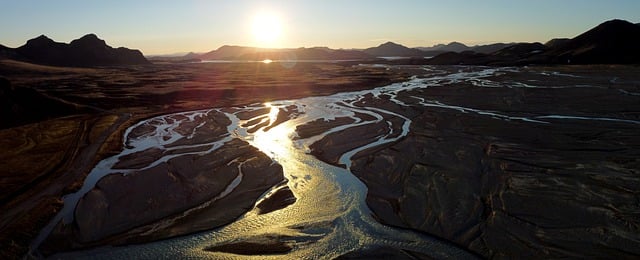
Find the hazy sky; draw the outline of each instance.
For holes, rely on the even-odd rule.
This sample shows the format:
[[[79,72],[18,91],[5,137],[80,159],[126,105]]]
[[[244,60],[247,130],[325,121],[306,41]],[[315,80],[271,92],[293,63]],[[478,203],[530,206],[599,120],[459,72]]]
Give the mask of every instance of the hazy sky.
[[[421,0],[410,1],[346,0],[324,0],[320,1],[290,0],[268,1],[232,0],[207,1],[201,0],[165,1],[126,1],[122,0],[100,1],[87,0],[79,1],[62,0],[50,1],[22,0],[18,1],[0,0],[0,44],[16,48],[31,38],[44,34],[59,42],[68,42],[88,33],[95,33],[113,47],[125,46],[142,50],[146,54],[154,54],[193,51],[200,52],[209,51],[225,44],[242,45],[258,45],[252,33],[252,22],[257,14],[270,13],[278,19],[282,27],[277,47],[301,47],[324,46],[335,48],[358,48],[375,46],[390,40],[412,47],[459,41],[471,45],[498,42],[544,41],[559,37],[573,37],[606,20],[617,18],[628,20],[635,23],[640,22],[640,0],[487,0],[469,1],[443,0],[439,1]]]

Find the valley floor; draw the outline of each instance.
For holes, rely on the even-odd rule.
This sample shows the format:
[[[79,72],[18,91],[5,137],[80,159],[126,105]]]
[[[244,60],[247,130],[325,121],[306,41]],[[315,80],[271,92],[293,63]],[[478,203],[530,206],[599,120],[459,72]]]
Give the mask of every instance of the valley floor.
[[[640,253],[639,193],[640,182],[640,68],[631,66],[571,66],[504,68],[449,66],[361,66],[301,63],[290,69],[276,63],[220,64],[173,64],[119,68],[57,68],[0,60],[0,76],[7,78],[13,88],[30,88],[56,101],[79,108],[75,111],[62,110],[0,130],[0,187],[4,192],[0,198],[0,238],[3,256],[14,259],[24,254],[37,235],[62,207],[61,196],[79,189],[98,161],[131,148],[132,154],[115,169],[138,169],[174,150],[137,149],[123,140],[125,130],[143,120],[177,112],[221,108],[173,131],[185,136],[192,132],[198,142],[215,143],[223,139],[231,122],[222,113],[237,115],[245,131],[265,131],[302,117],[310,111],[294,105],[298,99],[311,96],[326,96],[341,92],[359,92],[331,105],[355,112],[326,120],[316,120],[297,125],[294,138],[301,140],[317,137],[307,148],[309,153],[326,164],[342,168],[356,176],[367,187],[366,202],[377,222],[434,236],[470,252],[487,258],[550,257],[637,257]],[[101,181],[102,188],[92,192],[76,211],[75,217],[85,221],[71,228],[59,228],[44,246],[46,254],[104,244],[122,244],[146,242],[226,224],[200,221],[216,214],[206,212],[164,229],[143,229],[132,222],[147,224],[163,216],[130,211],[102,221],[83,214],[100,210],[101,201],[119,201],[123,209],[128,201],[113,197],[125,183],[152,183],[146,188],[165,187],[164,180],[138,180],[132,175]],[[276,186],[277,196],[256,206],[269,213],[296,202],[295,197],[280,186],[289,178],[262,153],[242,141],[232,142],[207,159],[207,167],[229,171],[243,166],[268,172],[271,183],[250,183],[244,188],[256,194],[227,202],[224,207],[236,206],[234,218],[249,210],[260,193]],[[281,254],[293,249],[283,241],[295,240],[294,236],[268,237],[208,249],[235,253],[240,244],[260,254]],[[420,258],[428,256],[410,249],[385,247],[365,248],[342,256],[346,259],[378,254]],[[174,162],[192,171],[169,170],[174,179],[201,170],[201,166],[187,166],[191,157]],[[226,186],[216,186],[200,176],[191,189],[224,191]],[[180,140],[170,144],[186,154],[202,148]],[[184,116],[171,116],[160,124],[187,121]],[[266,240],[274,252],[253,250]],[[132,135],[142,136],[158,129],[138,128]],[[200,128],[216,134],[216,138],[195,135]],[[109,225],[128,228],[115,235]],[[225,182],[231,182],[240,172],[233,172]],[[172,197],[173,208],[179,207],[181,201]],[[278,100],[294,100],[290,105],[279,104]],[[308,236],[298,244],[314,243]],[[103,230],[82,229],[103,225]],[[150,167],[144,171],[168,171]],[[159,215],[166,208],[155,206]],[[376,89],[394,83],[394,87]]]

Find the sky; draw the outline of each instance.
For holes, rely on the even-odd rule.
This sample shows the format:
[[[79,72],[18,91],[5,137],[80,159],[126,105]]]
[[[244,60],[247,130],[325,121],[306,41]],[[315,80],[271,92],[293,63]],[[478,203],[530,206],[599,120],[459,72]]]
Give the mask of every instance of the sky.
[[[89,33],[95,33],[113,47],[123,46],[141,50],[146,55],[211,51],[223,45],[235,45],[286,48],[324,46],[334,48],[367,48],[391,41],[411,47],[425,46],[456,41],[471,45],[501,42],[545,42],[553,38],[571,38],[607,20],[622,19],[636,23],[640,22],[640,0],[502,0],[463,1],[455,0],[407,0],[403,1],[359,0],[324,0],[320,1],[296,0],[261,1],[257,0],[220,0],[216,1],[194,0],[171,1],[165,0],[148,1],[120,0],[103,1],[87,0],[78,1],[0,0],[0,44],[11,47],[23,45],[27,40],[43,34],[59,42],[68,42]],[[256,36],[255,17],[267,15],[274,21],[265,23],[279,28],[263,29],[262,39]],[[279,33],[266,32],[270,42],[264,42],[265,29]]]

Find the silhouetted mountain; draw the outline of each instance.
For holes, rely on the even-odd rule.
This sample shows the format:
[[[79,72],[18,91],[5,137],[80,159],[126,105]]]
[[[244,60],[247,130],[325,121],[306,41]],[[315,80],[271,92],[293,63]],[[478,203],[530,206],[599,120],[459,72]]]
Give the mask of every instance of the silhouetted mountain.
[[[515,45],[515,43],[494,43],[496,44],[481,45],[477,45],[470,48],[469,50],[480,53],[489,54],[500,50],[511,46]]]
[[[4,78],[0,78],[0,119],[0,129],[8,128],[34,122],[36,122],[51,118],[78,113],[81,109],[69,104],[64,103],[50,98],[40,93],[33,89],[21,87],[12,87],[9,81]]]
[[[253,61],[269,59],[274,60],[350,60],[371,59],[371,56],[361,51],[353,50],[335,50],[325,47],[304,48],[290,49],[272,49],[237,46],[229,46],[225,45],[213,51],[197,56],[199,59],[206,60],[249,60]]]
[[[458,42],[452,42],[448,44],[438,44],[431,47],[421,47],[415,48],[423,51],[427,54],[429,54],[425,56],[433,56],[447,52],[457,52],[470,51],[487,54],[492,53],[504,48],[514,45],[514,43],[499,43],[484,45],[468,46]]]
[[[526,65],[532,63],[539,63],[533,61],[538,59],[539,55],[545,52],[549,48],[541,43],[535,43],[520,43],[507,47],[495,52],[490,54],[490,61],[486,65],[508,66],[515,65]]]
[[[443,65],[484,65],[490,61],[490,56],[486,54],[469,51],[459,52],[447,52],[426,60],[422,64]]]
[[[640,63],[640,26],[623,20],[612,20],[603,23],[592,29],[566,42],[561,46],[552,49],[545,53],[545,56],[550,58],[550,62],[557,63],[586,64],[591,64],[595,63],[602,64],[619,64]]]
[[[519,43],[502,49],[495,52],[491,53],[492,56],[509,58],[512,59],[519,59],[528,57],[537,54],[541,53],[548,49],[545,45],[535,42],[537,43]]]
[[[201,55],[197,57],[203,60],[217,60],[232,59],[236,57],[250,53],[254,53],[258,51],[258,48],[251,47],[237,46],[233,46],[225,45],[217,49]],[[265,50],[267,49],[262,49]]]
[[[244,54],[236,57],[233,59],[240,60],[263,60],[267,59],[276,60],[356,60],[371,59],[373,57],[363,52],[354,50],[335,50],[323,47],[317,47],[313,48],[283,49],[257,49],[253,52]]]
[[[14,49],[10,48],[0,44],[0,59],[15,59],[18,55],[15,51]]]
[[[163,54],[159,55],[151,55],[145,56],[148,60],[155,63],[156,62],[180,63],[198,62],[203,61],[199,58],[202,54],[192,52],[186,53],[182,52],[184,53]]]
[[[421,50],[409,48],[405,46],[391,42],[387,42],[376,47],[366,48],[363,52],[375,57],[389,57],[393,56],[406,57],[422,57],[426,54]]]
[[[469,47],[464,44],[457,42],[451,42],[451,43],[444,45],[446,44],[438,44],[431,47],[417,47],[416,49],[423,51],[434,52],[432,51],[449,52],[462,52],[470,49],[470,47]]]
[[[99,66],[122,65],[149,64],[140,51],[123,48],[113,48],[107,45],[104,40],[99,39],[95,34],[88,34],[79,39],[74,40],[68,44],[56,42],[44,35],[38,37],[30,40],[26,44],[15,49],[19,59],[35,63],[41,64],[61,66]]]
[[[612,20],[601,24],[594,28],[572,39],[553,39],[545,45],[538,43],[523,43],[515,44],[491,53],[485,56],[467,52],[461,53],[445,53],[425,61],[426,64],[457,64],[480,65],[516,65],[539,64],[625,64],[640,63],[640,26],[626,21],[618,20]]]
[[[427,64],[442,65],[506,65],[521,65],[526,62],[524,60],[541,53],[548,49],[546,46],[540,43],[517,43],[489,54],[472,51],[466,51],[458,53],[454,52],[448,52],[434,57],[426,61]]]
[[[189,59],[199,59],[200,55],[196,53],[192,52],[190,52],[185,55],[181,57],[183,57]]]
[[[194,55],[199,55],[199,54],[192,52],[179,52],[175,53],[167,54],[163,54],[145,55],[145,56],[148,60],[155,58],[171,58],[184,57],[188,57]]]
[[[544,44],[546,46],[551,49],[563,47],[562,46],[565,44],[571,40],[572,39],[566,38],[557,38],[550,40]]]

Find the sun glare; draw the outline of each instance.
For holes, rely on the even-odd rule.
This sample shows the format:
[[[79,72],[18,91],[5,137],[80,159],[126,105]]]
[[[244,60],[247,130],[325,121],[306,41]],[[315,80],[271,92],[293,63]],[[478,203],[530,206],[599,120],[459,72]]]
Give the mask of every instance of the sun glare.
[[[257,47],[275,47],[279,42],[282,31],[282,25],[279,18],[276,15],[267,13],[260,13],[255,16],[253,21],[252,28],[252,32],[256,42]]]

